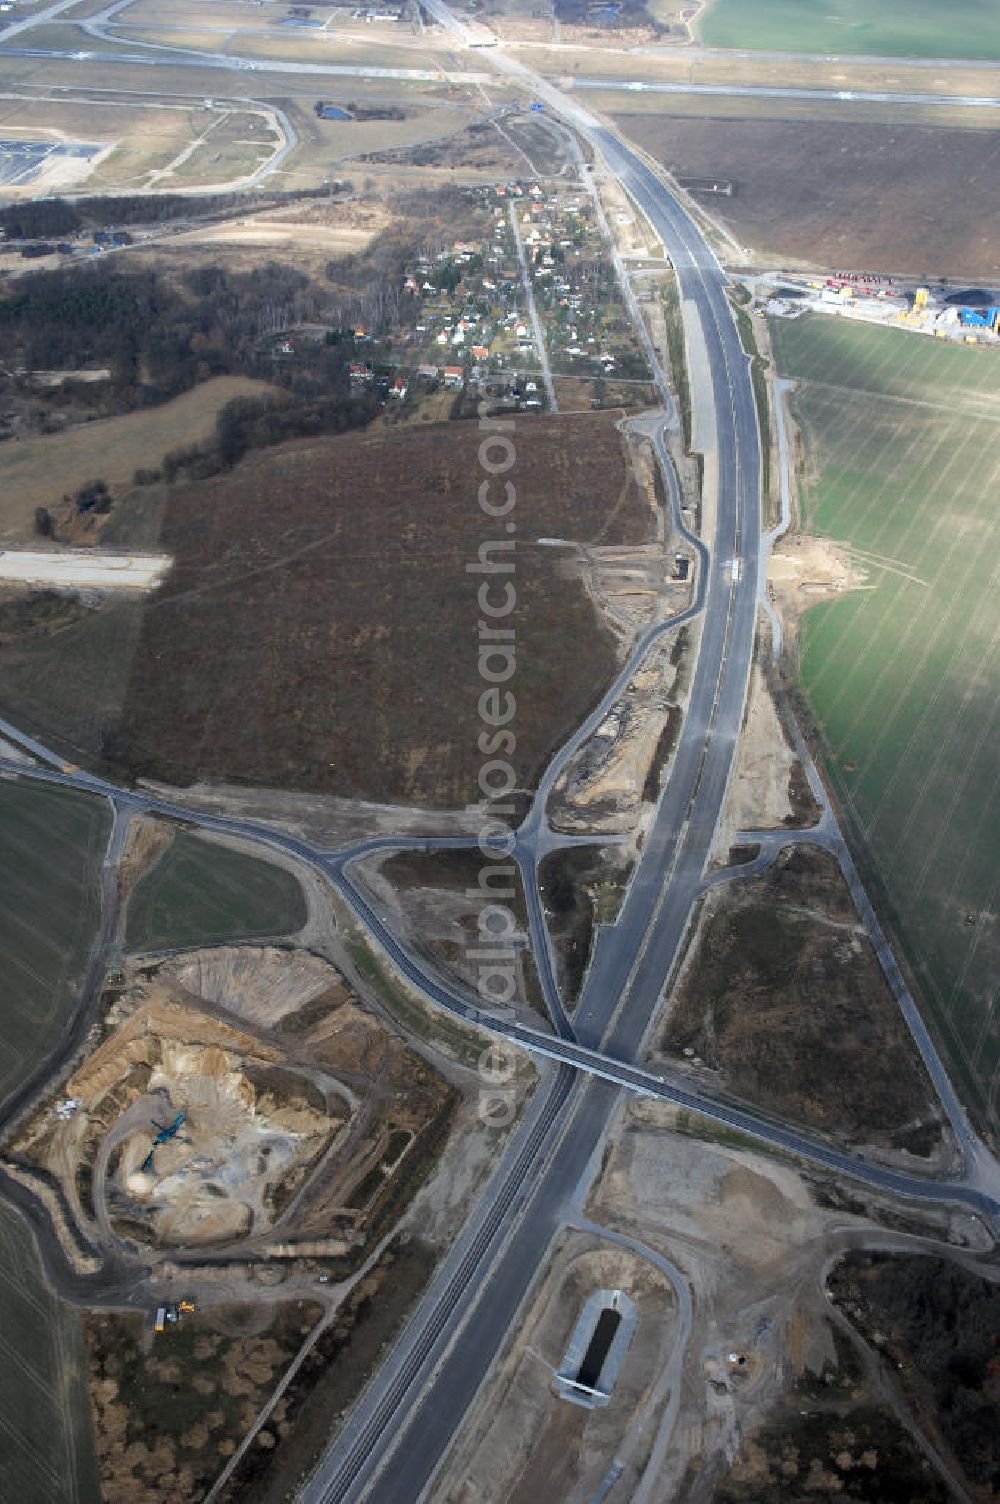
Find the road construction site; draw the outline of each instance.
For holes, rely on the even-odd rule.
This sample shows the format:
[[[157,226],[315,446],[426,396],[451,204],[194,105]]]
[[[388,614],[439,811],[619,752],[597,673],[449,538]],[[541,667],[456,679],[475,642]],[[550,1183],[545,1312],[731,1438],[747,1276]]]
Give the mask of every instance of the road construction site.
[[[352,998],[337,971],[319,959],[250,949],[185,952],[164,962],[142,959],[124,963],[100,1018],[100,1041],[67,1078],[58,1097],[29,1119],[8,1144],[24,1185],[35,1174],[58,1186],[74,1236],[64,1242],[63,1253],[81,1269],[94,1267],[94,1250],[149,1264],[205,1249],[237,1266],[261,1257],[301,1259],[303,1252],[349,1263],[366,1245],[365,1228],[420,1154],[423,1131],[448,1112],[449,1089],[394,1041]]]
[[[847,1244],[868,1245],[880,1219],[899,1237],[984,1253],[1000,1211],[995,1160],[971,1128],[858,879],[804,742],[783,734],[776,768],[761,769],[761,748],[781,711],[756,683],[757,744],[732,776],[747,707],[767,545],[760,535],[760,417],[721,268],[692,220],[642,160],[588,114],[510,58],[497,65],[576,125],[627,189],[675,266],[689,359],[695,446],[705,455],[699,538],[685,517],[671,450],[683,448],[675,412],[649,430],[687,579],[666,582],[631,558],[625,567],[641,595],[614,680],[546,764],[516,831],[493,838],[517,862],[545,1022],[502,1016],[415,950],[364,875],[365,860],[396,851],[492,850],[479,833],[360,839],[333,849],[304,834],[79,770],[4,722],[0,729],[34,764],[3,759],[3,776],[69,787],[107,801],[115,816],[101,877],[102,914],[67,1039],[8,1112],[2,1191],[30,1217],[54,1282],[80,1302],[111,1307],[88,1325],[102,1463],[121,1499],[170,1470],[184,1496],[243,1497],[301,1418],[290,1397],[312,1350],[336,1357],[354,1308],[393,1283],[391,1260],[425,1260],[364,1370],[378,1373],[323,1414],[305,1500],[461,1498],[468,1488],[529,1504],[539,1471],[586,1497],[645,1499],[678,1487],[697,1458],[721,1468],[781,1399],[787,1355],[799,1376],[824,1374],[833,1348],[816,1263]],[[814,968],[863,962],[882,989],[880,1015],[918,1085],[899,1104],[898,1129],[942,1131],[949,1159],[935,1180],[912,1142],[882,1161],[838,1140],[816,1102],[776,1102],[765,1071],[748,1085],[724,1025],[738,1026],[747,995],[720,994],[717,1017],[697,1013],[701,987],[678,993],[681,1017],[662,1009],[680,964],[703,965],[694,918],[703,903],[702,938],[725,910],[722,885],[750,879],[737,911],[788,877],[790,835],[811,849],[780,898]],[[165,853],[157,837],[125,847],[135,816],[187,823],[309,874],[311,923],[323,893],[326,946],[304,955],[304,930],[237,945],[127,952],[117,877],[124,852],[133,899]],[[634,866],[612,920],[599,925],[572,1019],[559,988],[539,882],[541,860],[578,842],[626,837],[641,823]],[[633,1304],[639,1320],[605,1406],[570,1408],[552,1390],[582,1307],[596,1289]],[[509,1131],[456,1176],[461,1207],[441,1205],[456,1146],[440,1144],[453,1120],[471,1133],[485,1039],[494,1038],[514,1099]],[[195,1448],[121,1445],[186,1378],[185,1354],[199,1358]],[[417,1181],[406,1182],[420,1143],[441,1172],[416,1206],[454,1239],[440,1261],[391,1238]],[[155,1333],[146,1389],[125,1302],[154,1293],[156,1310],[187,1311]],[[629,807],[625,829],[596,829],[620,795]],[[734,992],[771,987],[743,971]],[[671,1060],[651,1059],[668,1027]],[[858,1134],[879,1128],[868,1101]],[[429,8],[461,37],[444,5]]]
[[[0,548],[0,582],[36,586],[46,586],[56,589],[128,590],[142,592],[155,588],[165,576],[171,564],[169,556],[103,552],[96,550],[36,550]]]

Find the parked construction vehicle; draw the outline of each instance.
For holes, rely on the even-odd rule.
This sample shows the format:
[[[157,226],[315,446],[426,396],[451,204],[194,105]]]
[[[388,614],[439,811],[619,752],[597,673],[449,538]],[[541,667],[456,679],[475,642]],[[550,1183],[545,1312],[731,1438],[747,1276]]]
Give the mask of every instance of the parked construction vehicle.
[[[158,1307],[155,1314],[154,1323],[154,1332],[158,1334],[163,1333],[168,1324],[173,1325],[179,1323],[182,1316],[194,1313],[196,1309],[196,1303],[190,1299],[183,1299],[178,1302]]]

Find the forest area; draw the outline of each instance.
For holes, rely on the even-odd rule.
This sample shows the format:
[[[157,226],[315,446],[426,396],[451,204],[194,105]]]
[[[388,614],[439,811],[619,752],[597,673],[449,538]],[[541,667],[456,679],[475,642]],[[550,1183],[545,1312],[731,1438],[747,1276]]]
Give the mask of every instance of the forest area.
[[[939,1432],[971,1484],[986,1490],[984,1497],[995,1497],[1000,1484],[1000,1286],[947,1260],[928,1256],[853,1253],[838,1262],[828,1283],[834,1299],[862,1334],[893,1361],[905,1389]]]
[[[372,387],[359,391],[350,380],[350,365],[362,359],[379,375],[375,343],[382,358],[419,318],[421,298],[404,288],[403,268],[419,257],[435,257],[461,226],[483,219],[482,207],[459,189],[439,192],[401,192],[393,197],[391,223],[367,249],[330,260],[320,274],[275,260],[250,268],[228,264],[223,252],[209,265],[166,259],[137,248],[7,280],[0,293],[0,334],[8,357],[0,371],[0,438],[59,432],[77,423],[139,411],[163,404],[217,375],[236,375],[265,380],[278,391],[266,397],[237,399],[220,414],[216,439],[165,456],[151,455],[148,469],[136,473],[139,484],[184,473],[196,480],[233,465],[249,449],[297,437],[339,432],[369,421],[381,407]],[[7,210],[6,229],[63,234],[88,222],[87,206],[56,201]],[[101,200],[101,218],[122,223],[121,201]],[[287,331],[304,331],[291,352],[280,349]],[[58,383],[39,382],[35,373],[57,373]]]

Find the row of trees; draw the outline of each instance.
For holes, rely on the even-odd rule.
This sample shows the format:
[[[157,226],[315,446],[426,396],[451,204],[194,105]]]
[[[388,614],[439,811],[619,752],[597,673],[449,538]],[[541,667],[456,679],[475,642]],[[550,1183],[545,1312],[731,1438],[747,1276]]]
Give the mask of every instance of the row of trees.
[[[91,230],[139,224],[158,225],[177,219],[188,221],[226,217],[314,197],[314,189],[269,194],[251,193],[199,196],[196,200],[182,194],[100,196],[73,200],[55,199],[24,202],[0,208],[0,229],[10,239],[32,239],[69,236]]]
[[[11,365],[29,371],[79,369],[94,365],[109,366],[112,410],[124,410],[164,400],[219,372],[248,372],[257,368],[262,338],[318,316],[322,307],[301,272],[272,263],[245,273],[208,269],[191,272],[179,282],[156,270],[104,262],[95,266],[38,273],[21,278],[13,295],[0,302],[0,331]]]
[[[210,440],[169,452],[157,468],[136,470],[134,478],[137,485],[151,484],[161,480],[203,480],[232,468],[252,449],[269,447],[298,438],[340,433],[367,425],[382,408],[377,394],[369,390],[353,394],[345,383],[339,389],[308,400],[291,400],[286,397],[239,397],[226,404],[217,416],[215,433]]]

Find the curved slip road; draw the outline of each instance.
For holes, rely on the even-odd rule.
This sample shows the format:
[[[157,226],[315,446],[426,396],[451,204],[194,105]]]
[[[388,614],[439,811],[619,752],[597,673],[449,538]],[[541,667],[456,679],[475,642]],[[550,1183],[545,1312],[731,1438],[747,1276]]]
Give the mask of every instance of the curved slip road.
[[[411,1504],[424,1490],[503,1343],[565,1214],[570,1197],[599,1143],[621,1086],[675,1102],[793,1154],[891,1191],[930,1200],[954,1199],[992,1216],[997,1205],[973,1188],[913,1180],[857,1161],[762,1118],[706,1099],[634,1066],[701,885],[741,726],[753,642],[760,527],[757,419],[748,369],[725,293],[724,274],[692,222],[644,161],[562,96],[515,65],[511,69],[590,137],[649,219],[677,269],[687,319],[697,322],[707,356],[714,398],[719,489],[713,556],[703,578],[705,623],[689,706],[669,781],[617,924],[603,931],[578,1015],[581,1043],[498,1022],[431,981],[388,933],[343,872],[348,855],[324,856],[294,837],[239,821],[196,817],[198,823],[290,851],[332,878],[378,944],[416,987],[434,1001],[537,1052],[578,1067],[576,1075],[561,1069],[539,1089],[525,1124],[417,1313],[302,1496],[310,1501],[377,1498],[380,1504]],[[190,812],[154,799],[139,798],[147,808],[190,819]],[[726,567],[735,556],[745,561],[737,578]],[[64,779],[105,792],[99,780]]]
[[[705,619],[691,696],[671,774],[617,924],[603,931],[575,1020],[576,1032],[589,1044],[605,1040],[608,1053],[618,1057],[614,1075],[655,1096],[670,1089],[630,1063],[646,1033],[684,928],[716,827],[742,719],[754,635],[760,501],[757,420],[747,362],[727,300],[723,272],[692,222],[650,170],[609,132],[587,118],[581,125],[649,219],[676,268],[688,316],[699,321],[710,367],[714,398],[719,491],[712,562],[699,572]],[[302,1494],[307,1504],[377,1498],[380,1504],[412,1504],[422,1494],[503,1344],[561,1221],[567,1202],[603,1136],[617,1093],[613,1086],[588,1081],[565,1106],[561,1133],[513,1224],[501,1256],[483,1260],[444,1328],[428,1324],[424,1344],[429,1379],[406,1379],[393,1358]],[[533,1048],[564,1060],[591,1053],[573,1040],[547,1038]],[[581,113],[547,84],[526,80],[579,127]],[[743,553],[748,565],[736,580],[718,564]],[[513,1027],[508,1033],[526,1044],[528,1031]],[[544,792],[532,811],[540,822]]]
[[[200,824],[288,850],[335,880],[362,923],[408,979],[432,1000],[531,1049],[591,1073],[586,1081],[563,1070],[542,1086],[525,1134],[505,1156],[485,1196],[407,1330],[303,1495],[308,1501],[369,1498],[374,1485],[380,1504],[412,1504],[430,1479],[508,1332],[563,1217],[569,1197],[598,1146],[621,1087],[671,1100],[791,1153],[901,1194],[959,1201],[990,1213],[993,1204],[972,1189],[917,1181],[865,1164],[748,1113],[703,1099],[634,1065],[697,895],[726,787],[742,716],[753,641],[759,536],[759,444],[747,363],[727,304],[723,273],[693,224],[651,171],[609,133],[594,125],[591,136],[650,220],[677,267],[686,314],[700,324],[713,385],[719,493],[712,561],[702,574],[705,622],[689,708],[671,776],[618,923],[603,932],[577,1020],[583,1044],[497,1021],[430,980],[384,927],[343,871],[350,854],[323,857],[297,838],[239,821],[201,817]],[[161,813],[191,817],[168,802],[139,796],[136,801]],[[78,773],[51,776],[105,793],[103,782]],[[737,580],[725,566],[737,555],[746,562]]]
[[[633,1066],[671,969],[704,875],[741,727],[755,631],[760,524],[759,435],[748,365],[727,299],[723,272],[695,226],[644,161],[571,105],[563,112],[591,138],[650,222],[676,267],[687,315],[700,322],[713,384],[719,488],[713,563],[707,574],[704,629],[690,704],[671,776],[617,923],[603,932],[574,1025],[582,1041],[602,1044],[601,1054],[618,1057],[617,1080],[629,1073],[635,1089],[663,1096],[745,1132],[750,1125],[741,1111],[699,1099]],[[567,1104],[563,1129],[498,1257],[470,1276],[470,1286],[447,1326],[426,1329],[426,1377],[408,1383],[390,1359],[388,1388],[376,1380],[370,1397],[324,1459],[302,1496],[309,1504],[378,1499],[378,1504],[411,1504],[422,1496],[511,1329],[574,1188],[603,1135],[615,1096],[612,1088],[588,1081]],[[938,1201],[953,1188],[918,1182],[811,1143],[808,1158],[891,1191]],[[555,91],[500,56],[496,60],[559,110],[565,101]],[[529,1046],[559,1059],[579,1058],[581,1043],[550,1038]],[[771,1124],[765,1133],[771,1144],[800,1154],[804,1136]],[[990,1217],[1000,1208],[981,1192],[963,1185],[955,1198]],[[737,578],[724,566],[735,557],[744,561]],[[750,1113],[752,1136],[761,1137],[761,1121]],[[526,1030],[510,1030],[526,1044]]]
[[[332,882],[367,933],[404,979],[428,1001],[464,1021],[554,1063],[573,1067],[577,1075],[675,1104],[805,1160],[906,1197],[960,1203],[991,1216],[999,1209],[992,1197],[961,1182],[946,1182],[899,1174],[861,1160],[752,1111],[740,1109],[693,1091],[685,1080],[658,1075],[633,1062],[638,1049],[628,1046],[628,1033],[647,1024],[646,1010],[659,999],[634,988],[599,1047],[503,1018],[480,1006],[476,997],[427,974],[421,961],[388,930],[381,916],[348,874],[349,867],[362,854],[388,848],[453,849],[477,844],[464,837],[372,837],[338,853],[320,852],[295,835],[235,819],[198,814],[158,797],[120,791],[94,775],[32,768],[0,758],[0,774],[47,782],[96,794],[115,793],[122,805],[221,834],[238,837],[293,856]],[[659,906],[653,925],[663,930],[661,945],[683,935],[690,905],[705,887],[704,879],[691,882],[689,898]],[[63,1040],[45,1065],[49,1078],[83,1041],[90,1019],[83,1022],[83,1034]],[[25,1104],[20,1090],[7,1099],[0,1111],[0,1129],[11,1119],[15,1099],[19,1110]],[[10,724],[0,722],[0,731],[15,734]],[[786,840],[798,838],[796,832],[780,833]]]

